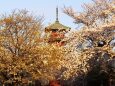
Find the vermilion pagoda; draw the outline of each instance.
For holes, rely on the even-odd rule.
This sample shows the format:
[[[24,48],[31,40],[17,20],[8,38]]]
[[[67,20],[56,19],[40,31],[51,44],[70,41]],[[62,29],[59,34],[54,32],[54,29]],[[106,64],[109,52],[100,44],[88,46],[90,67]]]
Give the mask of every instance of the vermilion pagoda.
[[[56,44],[60,44],[63,45],[64,43],[65,42],[61,40],[65,37],[65,34],[69,31],[70,31],[71,28],[66,26],[65,26],[59,22],[58,17],[58,8],[56,8],[56,21],[52,24],[48,26],[45,28],[45,32],[48,37],[48,43],[52,44],[52,43]]]

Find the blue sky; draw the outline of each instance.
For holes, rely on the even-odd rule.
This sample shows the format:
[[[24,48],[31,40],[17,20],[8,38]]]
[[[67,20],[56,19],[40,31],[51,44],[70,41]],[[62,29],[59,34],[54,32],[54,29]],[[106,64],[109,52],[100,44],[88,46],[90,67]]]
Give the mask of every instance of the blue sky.
[[[55,20],[55,9],[58,4],[59,10],[59,19],[61,23],[65,25],[70,27],[75,28],[78,26],[73,23],[73,19],[70,18],[70,17],[63,13],[62,8],[65,6],[69,6],[73,7],[76,11],[82,11],[81,5],[84,3],[87,3],[92,1],[90,0],[0,0],[0,13],[5,13],[9,14],[13,9],[26,9],[30,11],[31,13],[32,11],[34,15],[44,15],[44,23],[46,27],[49,24],[54,22]]]

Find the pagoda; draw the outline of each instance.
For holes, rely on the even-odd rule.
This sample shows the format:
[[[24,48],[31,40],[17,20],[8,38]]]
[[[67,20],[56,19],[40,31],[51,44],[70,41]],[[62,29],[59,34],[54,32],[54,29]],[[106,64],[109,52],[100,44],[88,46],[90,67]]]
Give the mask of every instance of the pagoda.
[[[69,31],[70,31],[71,28],[64,25],[59,22],[58,17],[58,6],[56,9],[56,21],[52,24],[46,27],[45,29],[45,33],[48,37],[48,43],[53,44],[51,43],[59,44],[63,45],[64,43],[65,42],[61,42],[63,41],[61,40],[65,38],[65,34]]]

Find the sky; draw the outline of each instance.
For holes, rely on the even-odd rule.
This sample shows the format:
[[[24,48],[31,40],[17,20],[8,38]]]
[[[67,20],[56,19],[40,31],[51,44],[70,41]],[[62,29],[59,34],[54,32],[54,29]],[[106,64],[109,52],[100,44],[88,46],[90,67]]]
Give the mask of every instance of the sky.
[[[60,23],[61,23],[72,28],[77,28],[77,25],[73,23],[73,19],[65,14],[64,15],[62,8],[63,10],[64,6],[68,7],[72,7],[74,10],[79,12],[83,10],[81,5],[85,4],[83,3],[88,3],[92,1],[90,0],[0,0],[0,14],[5,14],[3,13],[9,14],[12,10],[17,9],[26,9],[31,12],[34,14],[32,15],[40,16],[44,16],[44,22],[43,22],[45,26],[46,26],[54,22],[56,18],[55,19],[56,13],[56,8],[58,5],[59,13],[59,19]]]

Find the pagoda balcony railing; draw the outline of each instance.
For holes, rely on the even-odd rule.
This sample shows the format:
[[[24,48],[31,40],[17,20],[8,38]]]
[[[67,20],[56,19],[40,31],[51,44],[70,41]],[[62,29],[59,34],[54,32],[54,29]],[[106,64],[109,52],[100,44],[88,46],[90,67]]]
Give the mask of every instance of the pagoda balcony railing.
[[[51,33],[50,38],[55,39],[59,38],[62,39],[65,37],[63,33]]]

